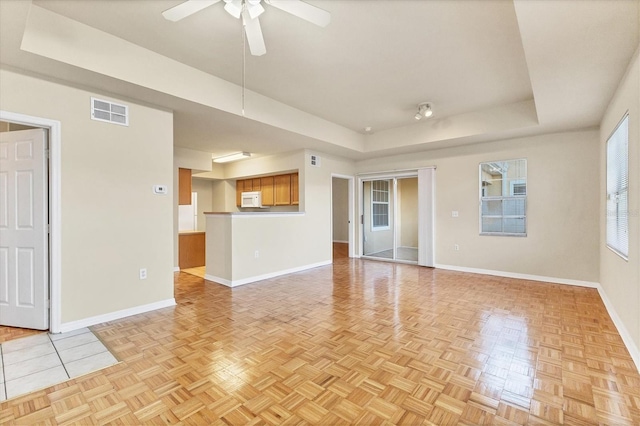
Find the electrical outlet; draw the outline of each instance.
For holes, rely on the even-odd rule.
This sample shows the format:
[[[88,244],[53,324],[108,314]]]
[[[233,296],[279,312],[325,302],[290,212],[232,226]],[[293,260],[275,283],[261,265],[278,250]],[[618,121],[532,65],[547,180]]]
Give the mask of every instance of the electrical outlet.
[[[459,246],[458,244],[454,244],[454,251],[459,251]]]
[[[141,268],[139,272],[139,278],[140,280],[144,280],[147,279],[147,269],[145,268]]]
[[[259,258],[259,250],[255,250],[254,254],[254,258],[257,259]]]
[[[452,211],[452,217],[455,218],[459,217],[459,212],[457,211]]]

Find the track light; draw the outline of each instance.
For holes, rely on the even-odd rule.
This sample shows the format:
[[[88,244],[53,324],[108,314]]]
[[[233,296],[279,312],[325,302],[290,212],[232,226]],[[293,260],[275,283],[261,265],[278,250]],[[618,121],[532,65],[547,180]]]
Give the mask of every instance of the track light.
[[[427,102],[426,102],[418,105],[418,110],[414,116],[415,120],[420,120],[423,118],[427,118],[431,117],[433,114],[432,108],[431,110],[432,104]]]

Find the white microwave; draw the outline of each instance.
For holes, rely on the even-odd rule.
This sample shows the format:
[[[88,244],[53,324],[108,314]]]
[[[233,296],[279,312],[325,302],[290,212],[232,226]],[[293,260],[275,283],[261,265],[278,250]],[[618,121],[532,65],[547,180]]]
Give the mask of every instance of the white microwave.
[[[261,191],[254,191],[252,192],[241,192],[241,208],[262,208],[261,195]]]

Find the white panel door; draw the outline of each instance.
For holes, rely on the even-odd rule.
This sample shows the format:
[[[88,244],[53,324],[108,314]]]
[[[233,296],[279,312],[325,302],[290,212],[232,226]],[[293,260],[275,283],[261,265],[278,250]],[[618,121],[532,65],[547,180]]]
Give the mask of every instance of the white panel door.
[[[43,129],[0,133],[0,325],[46,330],[49,326],[48,302],[49,298],[48,271],[48,244],[47,219],[48,215],[47,190],[46,134]]]

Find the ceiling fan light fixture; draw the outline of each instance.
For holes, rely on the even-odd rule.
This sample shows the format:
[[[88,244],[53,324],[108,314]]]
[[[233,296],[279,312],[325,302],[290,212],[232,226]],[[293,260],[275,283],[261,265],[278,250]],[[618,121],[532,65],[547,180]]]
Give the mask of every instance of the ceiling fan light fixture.
[[[224,9],[231,15],[235,18],[238,19],[240,18],[242,10],[242,4],[241,0],[225,0],[226,5],[225,3]]]
[[[261,15],[265,10],[262,5],[258,2],[256,3],[248,2],[247,5],[248,12],[251,19],[254,19]]]

